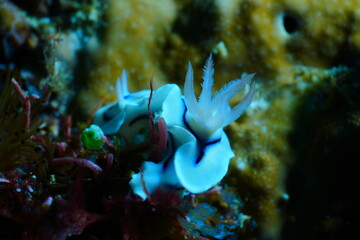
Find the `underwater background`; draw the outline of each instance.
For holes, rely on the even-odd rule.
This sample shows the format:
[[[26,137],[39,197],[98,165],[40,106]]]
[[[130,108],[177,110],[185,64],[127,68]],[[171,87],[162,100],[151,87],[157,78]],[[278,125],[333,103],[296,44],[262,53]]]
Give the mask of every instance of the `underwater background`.
[[[359,80],[360,32],[360,0],[132,0],[0,0],[0,239],[164,239],[259,239],[264,240],[291,239],[357,239],[360,184],[356,165],[360,157],[360,84]],[[211,52],[214,63],[214,88],[219,89],[231,80],[240,78],[243,73],[255,73],[255,92],[252,102],[240,118],[225,128],[234,154],[224,180],[205,193],[195,194],[179,189],[158,189],[145,201],[132,193],[129,183],[134,173],[141,173],[141,165],[155,151],[150,128],[138,133],[140,140],[129,143],[120,135],[103,136],[87,144],[87,131],[98,109],[116,101],[116,80],[127,69],[131,93],[150,88],[150,80],[155,90],[167,83],[176,83],[183,89],[188,63],[192,62],[196,82],[195,91],[199,96],[204,63]],[[234,105],[242,98],[238,93],[229,104]]]

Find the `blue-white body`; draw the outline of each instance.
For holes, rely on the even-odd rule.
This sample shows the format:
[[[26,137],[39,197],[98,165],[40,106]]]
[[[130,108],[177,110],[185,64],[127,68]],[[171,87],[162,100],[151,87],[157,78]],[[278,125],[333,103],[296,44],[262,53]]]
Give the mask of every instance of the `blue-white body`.
[[[253,74],[226,84],[213,98],[211,93],[213,82],[213,63],[210,55],[205,67],[201,94],[198,101],[194,95],[193,78],[193,72],[190,62],[186,76],[183,97],[179,87],[174,84],[167,84],[154,91],[149,110],[157,117],[161,117],[165,120],[168,130],[169,152],[163,160],[158,163],[144,161],[141,173],[133,174],[130,185],[134,193],[144,199],[148,198],[146,192],[150,194],[160,187],[165,188],[170,187],[183,188],[192,193],[200,193],[208,190],[221,181],[227,172],[230,160],[234,155],[227,136],[223,130],[223,128],[238,118],[243,113],[250,103],[253,97],[255,84],[252,80]],[[145,90],[134,93],[129,93],[127,87],[127,78],[125,70],[117,84],[117,91],[118,101],[114,103],[99,109],[95,117],[94,124],[100,126],[105,134],[118,134],[128,139],[133,138],[140,129],[149,127],[148,114],[148,107],[150,90]],[[239,104],[231,108],[228,102],[237,92],[243,88],[246,84],[250,84],[250,89]]]

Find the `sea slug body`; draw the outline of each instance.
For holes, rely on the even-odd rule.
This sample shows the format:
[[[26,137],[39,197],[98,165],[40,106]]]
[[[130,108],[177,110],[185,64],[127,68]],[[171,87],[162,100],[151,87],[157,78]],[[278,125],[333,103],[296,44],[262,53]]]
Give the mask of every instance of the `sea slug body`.
[[[129,183],[134,193],[144,199],[158,188],[183,188],[192,193],[200,193],[208,190],[220,182],[227,172],[230,160],[234,155],[228,137],[222,129],[238,118],[250,104],[255,92],[255,83],[252,79],[255,74],[250,74],[240,79],[233,80],[227,84],[212,97],[213,74],[214,72],[211,54],[205,65],[202,87],[202,91],[198,101],[195,96],[193,83],[194,79],[191,63],[189,61],[184,88],[184,96],[181,95],[180,88],[175,84],[166,84],[153,92],[153,96],[150,100],[150,90],[145,90],[134,93],[129,93],[127,87],[127,76],[125,70],[117,83],[117,102],[99,109],[95,117],[94,124],[100,126],[105,134],[115,134],[129,139],[133,138],[140,129],[149,127],[149,111],[157,118],[161,118],[166,123],[168,134],[168,152],[160,162],[144,161],[140,172],[132,175],[132,179]],[[248,84],[251,85],[240,103],[231,108],[228,101]]]

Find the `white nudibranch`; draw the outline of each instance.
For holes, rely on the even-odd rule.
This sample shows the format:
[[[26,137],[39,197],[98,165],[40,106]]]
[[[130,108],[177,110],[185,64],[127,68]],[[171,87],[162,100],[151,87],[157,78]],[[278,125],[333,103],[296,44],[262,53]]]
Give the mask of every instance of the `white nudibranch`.
[[[134,137],[138,130],[142,128],[149,128],[149,111],[154,115],[164,120],[168,132],[167,147],[160,162],[143,161],[140,173],[132,174],[132,179],[129,183],[133,193],[145,200],[150,195],[158,188],[167,189],[171,188],[176,189],[182,188],[192,193],[200,193],[208,190],[220,182],[227,172],[230,160],[234,155],[227,136],[222,129],[238,118],[244,112],[251,102],[255,89],[255,84],[252,79],[254,74],[247,75],[243,78],[231,81],[212,97],[213,76],[214,72],[211,54],[205,64],[202,88],[199,100],[194,95],[193,74],[191,63],[189,62],[186,76],[183,97],[178,86],[174,84],[167,84],[154,91],[150,102],[150,90],[145,90],[133,93],[128,92],[126,71],[123,72],[117,83],[117,102],[101,108],[96,113],[94,123],[100,127],[106,135],[114,135],[130,139]],[[228,101],[247,85],[251,85],[240,103],[231,108]]]

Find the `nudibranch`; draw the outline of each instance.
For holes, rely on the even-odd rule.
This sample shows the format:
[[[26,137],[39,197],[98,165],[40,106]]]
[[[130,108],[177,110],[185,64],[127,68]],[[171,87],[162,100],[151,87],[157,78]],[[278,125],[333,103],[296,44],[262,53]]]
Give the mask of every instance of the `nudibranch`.
[[[214,69],[211,54],[205,63],[202,87],[202,91],[198,101],[195,96],[193,82],[194,81],[191,63],[189,61],[184,88],[184,98],[187,110],[185,112],[183,121],[188,130],[194,135],[197,140],[196,148],[188,145],[179,148],[175,155],[175,169],[180,182],[184,188],[193,193],[200,193],[209,189],[221,181],[227,172],[230,160],[234,156],[227,136],[222,129],[238,118],[244,112],[251,102],[255,89],[255,84],[252,80],[254,74],[247,75],[243,78],[231,81],[212,97],[212,90]],[[244,97],[241,102],[231,109],[228,101],[238,92],[244,88],[248,84],[250,84],[250,89]],[[182,156],[187,153],[187,157]]]
[[[151,90],[145,90],[133,93],[129,93],[127,85],[127,74],[123,70],[122,77],[117,80],[117,102],[99,109],[95,117],[94,124],[98,125],[106,135],[114,134],[131,140],[141,128],[149,128],[149,114],[161,119],[166,123],[168,134],[167,152],[159,162],[144,161],[140,172],[132,175],[130,183],[133,193],[145,199],[158,188],[182,188],[192,193],[200,193],[208,190],[220,182],[227,172],[230,160],[234,155],[228,138],[223,128],[238,118],[244,112],[251,102],[255,91],[255,83],[252,79],[255,74],[250,74],[240,79],[231,81],[212,97],[213,76],[214,71],[212,58],[211,54],[205,63],[202,87],[202,91],[198,101],[194,93],[194,80],[192,67],[189,61],[184,88],[184,93],[182,97],[180,88],[174,84],[166,84],[153,92],[152,98],[150,98]],[[229,100],[247,85],[250,85],[241,102],[231,108]]]

